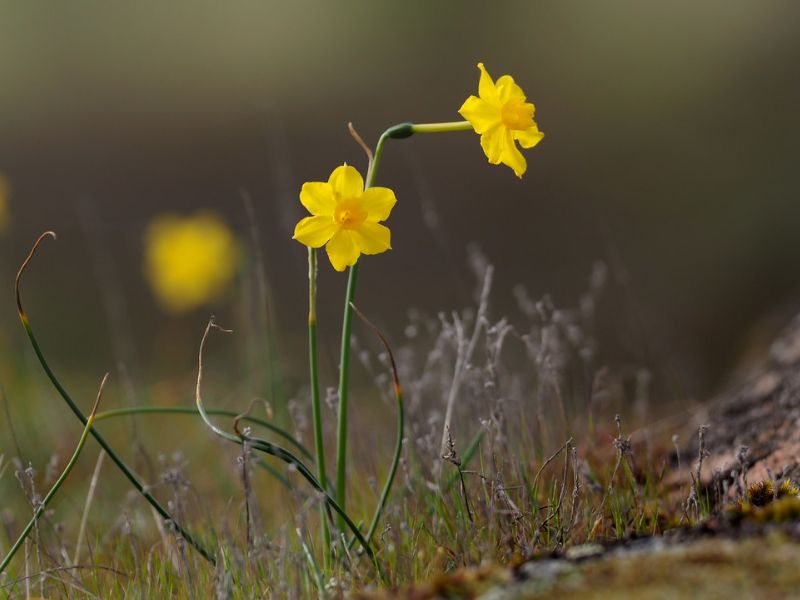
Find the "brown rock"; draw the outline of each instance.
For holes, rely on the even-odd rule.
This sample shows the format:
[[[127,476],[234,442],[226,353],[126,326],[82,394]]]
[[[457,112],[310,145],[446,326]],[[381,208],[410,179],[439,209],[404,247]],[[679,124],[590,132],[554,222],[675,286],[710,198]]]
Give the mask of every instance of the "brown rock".
[[[696,430],[702,423],[710,426],[705,438],[708,455],[703,468],[703,481],[709,481],[716,469],[723,478],[733,479],[739,467],[737,457],[742,446],[747,446],[747,478],[750,482],[770,478],[770,473],[775,477],[790,477],[796,481],[800,480],[800,315],[798,315],[772,345],[767,358],[754,368],[744,383],[724,394],[709,404],[704,412],[696,416],[693,424]],[[686,451],[696,457],[698,445],[697,435],[693,435],[693,443]]]

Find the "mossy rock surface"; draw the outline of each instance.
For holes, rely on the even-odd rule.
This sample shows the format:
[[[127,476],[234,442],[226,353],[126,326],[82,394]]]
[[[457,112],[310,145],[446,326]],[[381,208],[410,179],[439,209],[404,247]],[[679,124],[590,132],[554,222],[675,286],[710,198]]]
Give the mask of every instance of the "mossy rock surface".
[[[460,599],[493,600],[586,599],[632,600],[697,598],[710,599],[761,599],[800,598],[800,523],[767,523],[749,517],[735,526],[722,519],[699,528],[674,532],[666,535],[625,541],[606,546],[595,544],[574,547],[560,556],[538,558],[510,568],[486,566],[443,574],[428,583],[392,592],[365,593],[356,597],[366,600],[392,599],[415,600]]]
[[[482,596],[496,600],[555,598],[562,600],[584,598],[612,599],[717,598],[782,598],[797,597],[800,593],[800,571],[797,567],[800,544],[781,535],[743,539],[703,539],[683,544],[653,544],[647,550],[613,552],[601,558],[563,566],[559,569],[542,565],[556,575],[536,578],[543,566],[529,565],[531,579],[507,590],[496,590]]]

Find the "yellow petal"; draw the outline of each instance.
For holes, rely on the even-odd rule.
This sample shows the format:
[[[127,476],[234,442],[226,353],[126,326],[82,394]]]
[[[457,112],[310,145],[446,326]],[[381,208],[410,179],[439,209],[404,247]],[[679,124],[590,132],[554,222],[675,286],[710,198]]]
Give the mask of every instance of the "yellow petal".
[[[471,123],[476,133],[483,134],[491,128],[501,123],[501,117],[500,108],[489,103],[475,96],[470,96],[458,111],[465,119]]]
[[[332,187],[336,199],[342,199],[353,198],[361,195],[364,190],[364,182],[362,177],[354,167],[345,164],[335,169],[332,173],[328,182]]]
[[[502,153],[501,162],[512,168],[517,176],[521,178],[527,167],[527,161],[516,146],[512,131],[504,131],[501,137]]]
[[[502,127],[498,126],[489,130],[481,136],[480,141],[482,147],[488,159],[491,164],[499,164],[501,160],[503,148],[503,137],[506,130]]]
[[[382,221],[388,218],[392,209],[396,202],[396,198],[394,193],[391,189],[383,187],[373,187],[364,191],[361,197],[361,207],[367,211],[367,219],[374,221]]]
[[[300,194],[300,200],[304,207],[313,215],[332,215],[336,205],[336,201],[333,194],[332,186],[326,182],[308,182],[303,184]]]
[[[376,222],[370,221],[365,221],[361,226],[356,229],[350,231],[353,240],[360,252],[371,255],[381,253],[391,248],[391,239],[390,230],[386,227]]]
[[[313,248],[318,248],[326,244],[336,232],[337,228],[331,216],[311,216],[301,220],[296,226],[293,238],[303,244]]]
[[[326,250],[330,261],[334,269],[341,272],[348,266],[352,266],[357,261],[360,254],[359,250],[352,238],[352,231],[346,230],[338,230],[330,240],[326,246]]]
[[[517,85],[512,77],[508,75],[499,77],[496,83],[497,92],[499,100],[503,104],[510,101],[525,102],[526,97],[521,88]]]
[[[538,144],[543,138],[544,134],[537,129],[539,128],[535,125],[527,130],[514,132],[514,136],[523,148],[531,148]]]
[[[478,67],[481,72],[478,89],[480,98],[495,105],[499,105],[499,99],[495,85],[482,63],[478,63]]]

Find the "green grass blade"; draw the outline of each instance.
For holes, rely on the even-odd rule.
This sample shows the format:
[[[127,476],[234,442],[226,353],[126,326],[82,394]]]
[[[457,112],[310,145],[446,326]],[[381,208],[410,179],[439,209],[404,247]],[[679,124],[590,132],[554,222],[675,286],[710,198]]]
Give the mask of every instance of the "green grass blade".
[[[77,445],[70,459],[66,465],[63,471],[42,501],[36,508],[32,517],[14,544],[8,552],[0,565],[0,574],[2,574],[33,528],[36,523],[60,488],[76,463],[79,456],[84,446],[94,422],[97,408],[99,404],[108,375],[107,373],[101,382],[97,397],[92,411],[88,417],[84,428]]]
[[[316,458],[317,474],[320,482],[327,482],[327,477],[325,465],[325,457],[319,385],[317,351],[317,320],[316,316],[317,278],[317,251],[313,248],[308,248],[309,280],[309,304],[308,327],[309,351],[309,372],[311,393],[312,415]],[[321,509],[321,534],[324,566],[327,572],[332,567],[331,545],[331,536],[328,522],[325,516],[324,509]]]
[[[318,597],[322,600],[327,597],[323,575],[315,558],[311,550],[303,538],[299,528],[296,532],[300,540],[304,555],[309,565],[309,569],[313,575],[315,584],[318,590]]]
[[[56,390],[82,424],[87,426],[87,418],[73,400],[57,378],[47,362],[35,336],[21,302],[20,285],[21,277],[34,255],[38,247],[45,237],[56,237],[53,232],[47,231],[38,238],[17,274],[15,285],[18,314],[39,362]],[[186,531],[142,484],[119,456],[96,429],[91,428],[90,433],[107,453],[113,462],[122,472],[132,485],[159,514],[162,518],[171,523],[180,535],[212,565],[217,564],[214,556],[210,553],[190,534]]]
[[[396,442],[392,460],[388,474],[377,506],[367,533],[365,537],[370,543],[376,529],[392,488],[402,451],[404,432],[405,414],[402,390],[394,357],[390,346],[387,340],[380,330],[353,304],[353,309],[360,318],[371,328],[378,338],[386,351],[389,358],[393,379],[395,397],[397,409],[397,419]],[[348,547],[352,547],[353,541],[352,539]]]

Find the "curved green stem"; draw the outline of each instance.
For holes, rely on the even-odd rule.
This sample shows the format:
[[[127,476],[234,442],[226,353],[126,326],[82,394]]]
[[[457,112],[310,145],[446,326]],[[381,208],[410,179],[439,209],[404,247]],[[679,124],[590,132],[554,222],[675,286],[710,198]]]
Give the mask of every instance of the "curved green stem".
[[[131,484],[159,514],[165,520],[172,524],[177,532],[209,562],[215,566],[216,561],[213,555],[208,551],[187,531],[173,517],[143,485],[99,432],[92,428],[90,432]],[[30,326],[26,319],[23,319],[23,324],[39,361],[51,382],[79,420],[85,426],[88,420],[63,387],[50,368],[42,352]]]
[[[326,491],[307,466],[290,452],[268,441],[252,437],[245,437],[240,442],[237,438],[236,443],[241,443],[245,441],[253,447],[282,460],[288,464],[292,464],[306,481],[321,494],[326,502],[339,516],[357,539],[367,555],[372,561],[383,577],[383,571],[376,558],[369,542],[349,516],[333,497]]]
[[[401,123],[385,130],[381,135],[376,145],[374,155],[368,166],[365,187],[367,189],[373,186],[375,181],[382,156],[385,144],[388,139],[403,139],[412,135],[413,124],[409,123]]]
[[[396,440],[394,452],[389,472],[382,491],[381,496],[366,536],[367,541],[371,541],[376,530],[381,516],[387,502],[396,474],[402,452],[404,431],[404,405],[402,392],[400,388],[396,386],[395,393],[395,397],[397,409],[397,417]]]
[[[186,531],[142,484],[119,456],[96,429],[90,428],[91,434],[133,486],[157,512],[164,520],[172,524],[177,532],[211,564],[216,566],[216,561],[213,555],[209,552],[190,534]],[[47,236],[55,238],[54,232],[46,232],[38,238],[31,251],[18,272],[15,283],[18,312],[20,319],[39,362],[56,390],[82,424],[86,427],[88,419],[70,396],[57,378],[46,360],[35,336],[21,302],[20,285],[21,276],[34,255],[41,241]]]
[[[111,418],[144,414],[171,414],[201,416],[197,408],[182,407],[133,406],[105,411],[98,413],[95,418],[95,422]],[[313,460],[312,454],[296,438],[286,431],[265,420],[231,410],[223,409],[206,409],[207,414],[221,416],[227,416],[256,424],[269,430],[286,439],[307,459]],[[295,489],[289,480],[279,472],[261,459],[257,459],[257,464],[290,490]]]
[[[96,412],[108,374],[106,374],[102,381],[94,407],[87,419],[81,436],[75,449],[70,459],[66,465],[63,471],[50,490],[39,505],[35,509],[34,514],[14,544],[8,552],[0,565],[0,574],[2,574],[29,534],[32,529],[64,482],[74,466],[84,446],[94,422],[96,419]]]
[[[317,250],[309,247],[308,251],[309,271],[309,312],[308,318],[309,362],[312,412],[317,472],[319,482],[327,482],[325,463],[325,457],[318,372],[316,299],[317,295]],[[321,533],[323,553],[323,564],[327,573],[332,565],[330,528],[324,510],[321,505]]]
[[[134,406],[107,410],[100,412],[95,416],[95,422],[111,418],[141,414],[168,414],[201,416],[197,408],[176,406],[163,407],[155,406]],[[308,449],[287,431],[261,418],[244,415],[234,410],[209,408],[204,411],[210,415],[218,416],[239,417],[244,421],[250,422],[265,428],[288,441],[293,446],[307,459],[313,460],[313,456]]]
[[[201,417],[210,430],[218,436],[226,440],[239,445],[246,443],[250,446],[294,466],[303,478],[316,490],[322,495],[327,505],[335,511],[346,526],[353,532],[367,555],[372,561],[382,578],[386,579],[382,568],[369,543],[360,532],[358,528],[335,499],[331,496],[311,471],[302,461],[289,451],[282,447],[266,440],[241,434],[234,435],[224,431],[215,425],[210,419],[203,405],[201,390],[203,367],[202,355],[205,342],[212,327],[224,332],[230,332],[218,326],[212,317],[207,326],[200,344],[198,363],[198,374],[196,388],[196,405]]]
[[[381,342],[389,357],[393,378],[395,398],[398,413],[395,448],[389,471],[377,506],[365,538],[371,542],[388,499],[395,477],[401,456],[403,443],[405,414],[402,390],[394,357],[389,344],[385,337],[377,327],[353,304],[353,309],[367,324],[374,332]],[[352,538],[349,544],[351,548],[356,538]]]
[[[456,122],[448,122],[417,124],[409,122],[397,124],[388,128],[381,134],[375,148],[374,157],[370,162],[367,173],[365,188],[373,187],[385,144],[388,139],[404,139],[410,137],[415,134],[438,133],[444,133],[466,131],[473,131],[473,127],[471,123],[467,121],[460,121]]]

